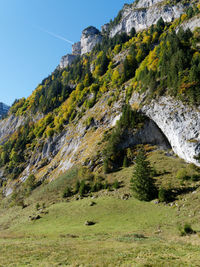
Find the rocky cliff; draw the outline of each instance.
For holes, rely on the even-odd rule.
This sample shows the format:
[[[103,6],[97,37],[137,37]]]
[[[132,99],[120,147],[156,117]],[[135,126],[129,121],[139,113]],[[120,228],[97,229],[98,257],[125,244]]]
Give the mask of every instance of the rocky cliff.
[[[95,27],[90,27],[84,30],[80,42],[73,45],[73,54],[63,57],[60,68],[43,81],[28,99],[17,103],[13,113],[5,120],[0,121],[0,144],[2,145],[10,138],[8,146],[1,146],[3,167],[0,171],[1,179],[5,178],[4,172],[9,176],[9,180],[18,179],[18,181],[24,181],[30,173],[34,173],[42,182],[46,179],[51,180],[74,165],[81,164],[98,171],[102,171],[103,153],[106,135],[111,132],[122,112],[122,108],[128,101],[133,108],[144,115],[146,119],[143,125],[129,133],[121,142],[120,146],[124,149],[140,144],[153,144],[165,149],[171,148],[173,152],[186,161],[200,166],[198,159],[200,155],[200,104],[199,88],[200,58],[198,45],[200,38],[199,31],[193,33],[176,35],[170,36],[171,43],[165,38],[172,28],[181,26],[174,23],[165,25],[157,33],[157,28],[153,29],[156,38],[152,38],[150,31],[144,31],[137,34],[132,38],[128,36],[126,40],[116,39],[114,44],[107,44],[105,51],[93,51],[92,56],[88,55],[88,66],[83,55],[91,51],[95,45],[102,41],[102,34]],[[167,16],[162,16],[165,21],[171,21],[182,12],[184,6],[181,1],[175,6],[167,4],[163,1],[153,0],[142,0],[130,5],[125,5],[119,23],[111,28],[109,24],[104,27],[104,32],[110,30],[111,36],[122,31],[129,32],[135,24],[137,30],[145,28],[156,22],[162,12]],[[169,53],[165,49],[173,47],[173,40],[175,48],[179,47],[179,59],[182,55],[182,50],[187,52],[187,60],[184,68],[178,63],[183,79],[176,83],[176,87],[172,94],[164,82],[165,89],[159,82],[167,80],[167,70],[163,67],[171,60],[165,56],[165,61],[159,62],[160,54]],[[190,27],[193,31],[199,24],[199,13],[191,18],[186,20],[182,24],[185,28]],[[19,162],[22,167],[18,176],[11,171],[18,168]],[[73,68],[66,72],[62,68],[69,66],[74,62]],[[161,66],[165,75],[158,79]],[[146,81],[146,76],[148,80],[146,87],[142,80]],[[181,43],[180,36],[184,37],[184,43]],[[8,148],[10,154],[5,157]],[[26,128],[24,125],[29,118]],[[78,57],[77,65],[74,61]],[[172,49],[175,56],[177,52]],[[48,100],[51,104],[47,105]]]
[[[144,1],[139,1],[135,4],[129,5],[125,5],[121,13],[121,17],[119,23],[111,28],[109,32],[111,38],[116,35],[123,32],[130,33],[131,29],[134,27],[136,31],[139,31],[147,28],[154,24],[156,24],[158,20],[162,17],[165,22],[170,22],[179,17],[183,12],[185,8],[183,4],[179,3],[176,5],[169,5],[166,1],[156,0],[147,0],[149,1],[142,0]],[[107,25],[104,29],[108,28]]]
[[[66,55],[61,58],[60,64],[60,68],[64,68],[71,65],[77,57],[77,55],[69,54]]]
[[[152,101],[150,105],[144,105],[142,109],[143,112],[156,123],[156,125],[160,128],[167,138],[174,152],[181,158],[188,162],[193,163],[200,166],[200,164],[194,157],[199,155],[200,151],[200,107],[193,108],[185,105],[181,102],[168,97],[163,97],[156,101]]]
[[[113,24],[107,23],[101,27],[101,32],[97,29],[95,27],[91,26],[83,30],[80,42],[75,43],[72,47],[72,55],[67,55],[62,58],[60,64],[60,68],[63,68],[67,66],[71,65],[75,58],[75,55],[83,55],[90,52],[96,44],[101,43],[102,39],[102,35],[107,34],[112,37],[123,32],[130,33],[132,28],[135,28],[136,31],[140,31],[149,27],[152,25],[156,24],[158,20],[162,17],[165,22],[170,22],[179,17],[189,5],[184,4],[179,1],[175,5],[169,1],[161,0],[142,0],[138,1],[135,1],[135,3],[129,5],[125,4],[123,8],[120,12],[119,20]],[[189,28],[192,30],[199,25],[199,17],[191,20],[189,24],[187,23],[183,24],[184,29]]]
[[[82,32],[81,43],[81,55],[82,55],[91,51],[94,47],[94,46],[102,41],[102,36],[99,30],[92,26],[91,26],[87,28]]]
[[[64,68],[71,65],[77,57],[78,56],[83,55],[92,51],[92,50],[96,45],[102,41],[102,36],[99,30],[92,26],[89,27],[83,30],[81,38],[81,41],[76,43],[73,45],[72,46],[72,54],[68,54],[62,57],[60,63],[60,68]]]

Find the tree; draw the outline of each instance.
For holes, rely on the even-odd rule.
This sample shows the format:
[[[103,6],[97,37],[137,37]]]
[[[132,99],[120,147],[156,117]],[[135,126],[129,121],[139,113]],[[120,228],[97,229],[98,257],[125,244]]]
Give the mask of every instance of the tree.
[[[28,194],[33,190],[35,189],[36,185],[36,179],[34,175],[32,174],[30,174],[24,183],[24,188],[27,192]]]
[[[133,173],[133,177],[131,180],[131,188],[133,191],[134,196],[140,200],[147,201],[149,201],[157,197],[157,190],[156,188],[154,179],[152,177],[152,173],[150,164],[145,154],[144,150],[140,150],[136,158],[136,163],[135,168]]]
[[[133,26],[130,32],[131,39],[133,37],[135,37],[136,33],[136,31],[134,27]]]
[[[66,198],[72,196],[72,192],[70,187],[68,185],[64,190],[62,196],[64,198]]]

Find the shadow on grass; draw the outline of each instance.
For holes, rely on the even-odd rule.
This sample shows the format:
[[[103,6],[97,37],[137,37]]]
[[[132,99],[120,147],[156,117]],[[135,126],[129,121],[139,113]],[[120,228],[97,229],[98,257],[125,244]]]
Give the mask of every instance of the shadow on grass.
[[[185,194],[191,193],[196,190],[199,186],[200,185],[196,185],[196,186],[189,187],[179,188],[173,188],[166,190],[166,202],[172,202],[176,200],[178,196]]]

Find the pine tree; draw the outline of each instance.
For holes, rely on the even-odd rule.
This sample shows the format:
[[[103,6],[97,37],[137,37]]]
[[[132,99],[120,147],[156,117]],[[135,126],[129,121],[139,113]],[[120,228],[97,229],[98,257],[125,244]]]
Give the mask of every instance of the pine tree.
[[[147,201],[149,201],[157,197],[157,190],[156,188],[154,179],[152,177],[152,173],[150,164],[145,154],[144,150],[140,150],[136,158],[136,163],[135,168],[133,173],[133,177],[131,180],[131,188],[133,191],[134,196],[140,200]]]

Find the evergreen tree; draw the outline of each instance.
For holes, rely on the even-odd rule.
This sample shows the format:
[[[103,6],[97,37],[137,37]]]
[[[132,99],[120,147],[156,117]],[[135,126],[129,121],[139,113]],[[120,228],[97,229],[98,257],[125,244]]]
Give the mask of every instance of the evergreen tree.
[[[136,163],[135,168],[133,173],[133,177],[131,180],[131,188],[133,191],[134,196],[140,200],[147,201],[149,201],[157,197],[157,189],[156,189],[154,180],[152,177],[152,173],[150,164],[145,154],[144,150],[140,150],[136,158]]]
[[[126,155],[125,154],[123,162],[123,166],[124,168],[128,167],[128,160]]]

